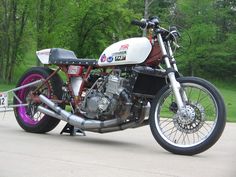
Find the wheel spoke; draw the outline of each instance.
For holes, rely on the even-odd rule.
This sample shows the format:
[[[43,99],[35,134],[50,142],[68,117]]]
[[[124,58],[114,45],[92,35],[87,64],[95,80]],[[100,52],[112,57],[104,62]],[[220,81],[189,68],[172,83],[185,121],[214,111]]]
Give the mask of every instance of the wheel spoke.
[[[198,131],[196,132],[198,139],[198,141],[201,140],[201,136],[200,136]]]
[[[199,100],[199,104],[200,102],[204,103],[202,101],[208,97],[203,97]]]
[[[164,134],[172,129],[174,127],[170,128],[164,131],[163,134]]]
[[[198,131],[199,133],[203,135],[203,138],[207,136],[202,132],[199,130]]]
[[[212,130],[212,125],[208,124],[210,123],[205,122],[204,124],[211,128]]]
[[[182,143],[185,144],[186,144],[185,139],[187,134],[185,132],[185,135],[183,135],[183,139]]]
[[[199,101],[201,94],[202,91],[199,89],[199,92],[197,100],[197,105],[199,102]]]
[[[168,138],[169,136],[169,140],[171,136],[176,130],[177,132],[177,128],[174,132],[173,130],[175,129],[174,125],[173,127],[170,134],[167,135]]]
[[[168,122],[167,123],[164,127],[161,128],[164,128],[171,123],[172,123],[172,121],[167,119],[167,120],[164,121],[160,123],[160,126],[164,123]]]
[[[190,135],[186,134],[189,144],[191,143],[190,138],[189,140],[189,136]]]
[[[193,143],[195,143],[195,133],[193,133]]]
[[[173,140],[176,144],[176,137],[178,130],[176,128],[175,134]]]
[[[207,131],[207,134],[209,134],[209,130],[205,127],[205,122],[202,127]]]
[[[192,98],[190,97],[192,92],[192,87],[190,87],[190,91],[188,95],[188,99]]]
[[[181,138],[183,134],[183,132],[181,132],[181,134],[178,139],[177,142],[178,143]]]

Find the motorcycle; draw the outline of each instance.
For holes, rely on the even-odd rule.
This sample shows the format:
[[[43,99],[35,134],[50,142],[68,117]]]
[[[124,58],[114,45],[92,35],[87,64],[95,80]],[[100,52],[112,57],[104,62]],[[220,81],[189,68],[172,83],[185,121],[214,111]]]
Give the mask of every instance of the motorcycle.
[[[176,42],[180,35],[176,27],[171,27],[168,29],[161,27],[157,16],[149,19],[139,21],[133,19],[132,24],[149,30],[153,33],[150,38],[142,37],[129,38],[115,43],[105,49],[98,60],[92,59],[83,59],[77,58],[73,51],[58,48],[46,49],[35,52],[38,58],[45,67],[34,67],[28,70],[20,79],[17,85],[18,90],[15,93],[14,104],[19,106],[14,107],[14,111],[17,122],[25,131],[35,133],[44,133],[53,130],[58,124],[62,120],[67,123],[62,132],[67,132],[72,135],[77,132],[82,133],[86,131],[101,133],[105,133],[117,131],[149,125],[152,133],[155,139],[163,148],[172,153],[186,155],[194,155],[202,152],[213,146],[220,137],[224,129],[226,120],[226,113],[224,101],[218,90],[209,82],[201,78],[195,77],[184,77],[179,73],[173,51],[173,47],[177,46]],[[62,71],[67,78],[64,83],[59,74]]]

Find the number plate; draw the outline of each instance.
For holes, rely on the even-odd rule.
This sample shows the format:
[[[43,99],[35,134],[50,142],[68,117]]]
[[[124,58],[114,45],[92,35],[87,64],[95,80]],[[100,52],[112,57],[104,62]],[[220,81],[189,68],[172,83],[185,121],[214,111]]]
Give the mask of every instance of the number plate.
[[[8,105],[8,94],[6,93],[0,93],[0,107],[7,107]]]

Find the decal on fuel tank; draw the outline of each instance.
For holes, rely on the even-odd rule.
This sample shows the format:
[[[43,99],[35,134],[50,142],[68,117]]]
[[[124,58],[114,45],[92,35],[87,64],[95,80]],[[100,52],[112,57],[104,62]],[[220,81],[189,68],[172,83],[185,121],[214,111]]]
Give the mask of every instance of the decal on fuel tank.
[[[122,51],[114,53],[112,55],[115,61],[122,61],[126,60],[127,52],[128,51]]]
[[[105,62],[106,60],[106,56],[107,55],[103,54],[100,59],[101,62]]]
[[[123,46],[122,44],[119,50],[120,51],[124,51],[128,50],[129,46],[129,44],[124,44]]]
[[[107,62],[112,62],[113,61],[113,57],[111,56],[107,58]]]

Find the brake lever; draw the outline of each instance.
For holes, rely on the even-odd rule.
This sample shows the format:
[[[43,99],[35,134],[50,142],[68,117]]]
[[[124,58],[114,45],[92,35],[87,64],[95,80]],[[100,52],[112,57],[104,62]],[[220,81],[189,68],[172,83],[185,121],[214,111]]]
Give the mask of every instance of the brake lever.
[[[173,40],[173,44],[177,49],[180,48],[182,47],[180,46],[174,41]]]

